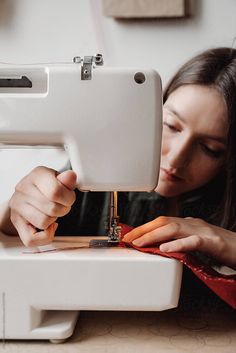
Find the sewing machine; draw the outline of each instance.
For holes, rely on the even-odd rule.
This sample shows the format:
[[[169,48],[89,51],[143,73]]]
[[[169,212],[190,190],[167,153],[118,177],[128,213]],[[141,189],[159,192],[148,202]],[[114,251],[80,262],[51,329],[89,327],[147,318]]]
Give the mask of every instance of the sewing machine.
[[[0,253],[0,291],[1,295],[0,316],[0,339],[49,339],[55,343],[69,337],[72,333],[80,310],[164,310],[177,306],[181,283],[182,265],[174,260],[142,253],[135,250],[115,246],[119,241],[120,232],[117,208],[117,191],[153,191],[157,186],[160,159],[162,121],[162,98],[160,76],[152,69],[102,67],[103,58],[99,55],[83,58],[75,57],[72,63],[36,65],[1,65],[0,70],[0,142],[5,149],[9,145],[32,145],[36,148],[43,145],[63,146],[68,153],[72,168],[78,174],[77,185],[81,191],[111,191],[110,216],[107,238],[85,237],[56,237],[52,245],[46,248],[41,246],[36,252],[25,248],[17,237],[1,236]]]

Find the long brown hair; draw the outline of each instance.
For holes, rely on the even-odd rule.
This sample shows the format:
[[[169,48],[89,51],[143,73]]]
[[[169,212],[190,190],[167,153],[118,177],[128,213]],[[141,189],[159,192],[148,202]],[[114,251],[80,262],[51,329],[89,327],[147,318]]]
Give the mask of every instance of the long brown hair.
[[[215,187],[215,193],[220,194],[220,203],[217,210],[214,215],[218,224],[227,229],[236,230],[236,49],[232,48],[222,47],[208,50],[194,57],[181,67],[168,84],[164,92],[164,103],[171,93],[181,86],[191,84],[210,86],[218,90],[224,99],[227,107],[229,130],[228,128],[227,148],[225,168],[207,187],[210,188]]]

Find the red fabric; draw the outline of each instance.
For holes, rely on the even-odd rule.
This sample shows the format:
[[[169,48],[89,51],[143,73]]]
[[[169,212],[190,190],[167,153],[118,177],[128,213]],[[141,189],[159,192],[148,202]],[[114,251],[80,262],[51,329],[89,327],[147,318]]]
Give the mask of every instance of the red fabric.
[[[226,275],[220,274],[216,271],[210,266],[202,263],[195,257],[191,254],[178,252],[166,253],[160,251],[158,247],[144,247],[146,248],[137,247],[130,243],[127,245],[134,248],[139,251],[158,255],[178,260],[191,269],[196,276],[201,280],[213,291],[223,300],[236,310],[236,275]],[[122,225],[122,237],[133,228],[126,225]]]

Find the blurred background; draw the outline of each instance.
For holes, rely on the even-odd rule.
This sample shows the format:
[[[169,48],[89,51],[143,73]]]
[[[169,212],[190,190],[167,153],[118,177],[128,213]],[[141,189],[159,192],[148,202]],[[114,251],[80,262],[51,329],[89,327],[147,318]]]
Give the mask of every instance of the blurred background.
[[[74,56],[92,55],[98,52],[103,54],[105,65],[116,66],[137,66],[155,68],[160,74],[164,85],[182,63],[202,50],[218,46],[236,46],[233,42],[236,32],[236,0],[230,0],[127,0],[0,0],[0,62],[21,64],[31,63],[70,62]],[[39,149],[25,148],[20,150],[12,148],[6,150],[0,148],[0,202],[9,198],[14,189],[16,183],[35,166],[44,165],[58,169],[62,169],[68,159],[65,152],[52,149]],[[158,1],[162,6],[159,14],[154,11]],[[146,11],[149,5],[150,11]]]

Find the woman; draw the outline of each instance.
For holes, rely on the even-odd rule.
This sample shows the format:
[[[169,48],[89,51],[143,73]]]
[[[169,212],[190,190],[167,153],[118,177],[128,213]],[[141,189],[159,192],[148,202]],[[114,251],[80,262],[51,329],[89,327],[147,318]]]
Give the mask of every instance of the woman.
[[[121,193],[119,200],[120,204],[121,221],[130,225],[139,226],[125,236],[124,241],[140,246],[144,246],[156,243],[162,243],[160,247],[161,251],[200,251],[231,267],[236,269],[236,220],[234,216],[236,200],[235,164],[236,152],[236,50],[229,48],[218,48],[203,53],[189,61],[181,68],[168,85],[164,95],[164,125],[160,177],[156,193]],[[26,246],[47,244],[52,241],[57,227],[59,233],[79,234],[94,234],[102,226],[107,200],[106,193],[89,193],[83,194],[77,191],[77,199],[74,190],[76,177],[72,170],[59,174],[53,170],[43,167],[37,167],[18,184],[9,204],[2,207],[0,229],[9,234],[18,233]],[[100,220],[100,224],[94,224],[95,220]]]
[[[162,217],[137,228],[125,236],[124,240],[141,247],[157,243],[162,243],[159,250],[167,252],[198,250],[210,255],[222,263],[236,269],[236,220],[235,216],[236,204],[236,170],[235,165],[236,153],[236,50],[229,48],[220,48],[210,50],[194,58],[184,65],[173,78],[167,87],[164,96],[164,124],[161,167],[161,172],[157,191],[168,199],[168,214],[172,216],[181,215],[181,206],[187,198],[195,197],[195,202],[202,200],[199,205],[200,209],[192,213],[190,209],[184,211],[186,218],[170,217]],[[200,213],[208,222],[188,216],[198,217]]]

